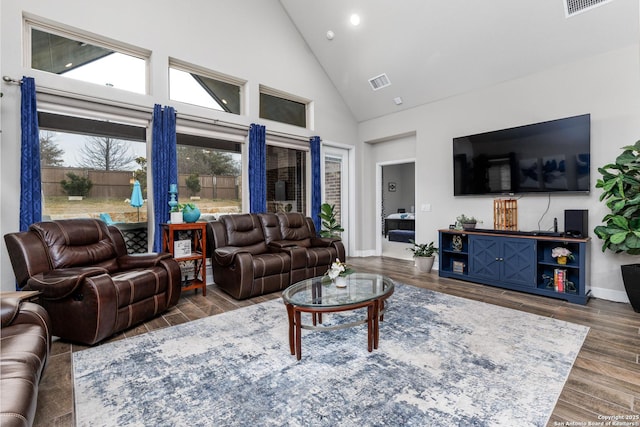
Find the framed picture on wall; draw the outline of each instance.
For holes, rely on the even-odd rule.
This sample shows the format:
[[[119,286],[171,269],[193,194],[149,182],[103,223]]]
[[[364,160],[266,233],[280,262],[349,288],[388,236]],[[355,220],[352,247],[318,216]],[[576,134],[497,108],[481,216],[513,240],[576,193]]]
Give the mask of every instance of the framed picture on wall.
[[[395,192],[397,188],[397,186],[396,182],[388,182],[388,191],[391,192]]]

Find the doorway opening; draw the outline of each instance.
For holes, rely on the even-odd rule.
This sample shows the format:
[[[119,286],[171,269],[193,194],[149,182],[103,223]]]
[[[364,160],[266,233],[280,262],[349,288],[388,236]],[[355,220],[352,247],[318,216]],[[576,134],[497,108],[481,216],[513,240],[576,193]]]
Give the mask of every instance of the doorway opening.
[[[392,162],[379,165],[380,175],[378,193],[380,198],[379,209],[379,231],[377,239],[377,252],[382,256],[404,259],[411,259],[413,254],[407,249],[411,247],[410,240],[415,240],[415,161],[404,161]]]

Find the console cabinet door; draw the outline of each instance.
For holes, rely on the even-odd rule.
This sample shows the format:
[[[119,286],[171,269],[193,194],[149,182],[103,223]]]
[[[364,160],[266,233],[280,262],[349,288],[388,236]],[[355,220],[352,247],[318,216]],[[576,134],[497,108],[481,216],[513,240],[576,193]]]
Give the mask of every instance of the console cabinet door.
[[[534,287],[536,286],[536,243],[534,240],[513,238],[502,238],[502,252],[501,256],[502,262],[501,280],[511,283]]]
[[[485,236],[471,235],[469,239],[470,250],[469,251],[469,276],[487,279],[498,279],[500,275],[501,264],[500,260],[501,254],[500,243],[500,239],[495,237]]]
[[[469,275],[481,279],[497,281],[528,286],[535,286],[536,251],[535,240],[512,238],[471,235],[470,240],[469,263]]]

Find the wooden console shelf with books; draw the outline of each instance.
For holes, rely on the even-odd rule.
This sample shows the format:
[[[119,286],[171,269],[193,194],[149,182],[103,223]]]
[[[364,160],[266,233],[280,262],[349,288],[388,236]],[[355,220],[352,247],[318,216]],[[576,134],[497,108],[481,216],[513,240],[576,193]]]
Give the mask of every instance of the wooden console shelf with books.
[[[590,293],[588,267],[588,254],[590,238],[577,238],[564,236],[559,233],[544,233],[512,232],[500,230],[458,230],[444,229],[439,231],[439,276],[453,278],[561,299],[580,304],[586,304]],[[556,258],[552,258],[552,250],[558,247],[568,248],[573,257],[565,264],[559,264]]]
[[[202,289],[203,296],[206,296],[206,222],[196,222],[194,223],[162,224],[163,236],[163,250],[170,253],[180,263],[181,269],[182,291]]]

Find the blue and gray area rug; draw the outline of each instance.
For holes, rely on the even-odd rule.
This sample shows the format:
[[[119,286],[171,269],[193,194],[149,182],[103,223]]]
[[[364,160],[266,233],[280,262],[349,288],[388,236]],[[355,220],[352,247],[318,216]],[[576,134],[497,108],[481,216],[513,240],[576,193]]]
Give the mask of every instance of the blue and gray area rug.
[[[73,364],[77,426],[504,426],[545,426],[589,328],[583,326],[398,284],[381,325],[379,349],[367,353],[366,325],[331,331],[303,331],[301,362],[289,353],[287,311],[279,299],[73,353]],[[325,316],[325,323],[345,321],[340,315]]]

